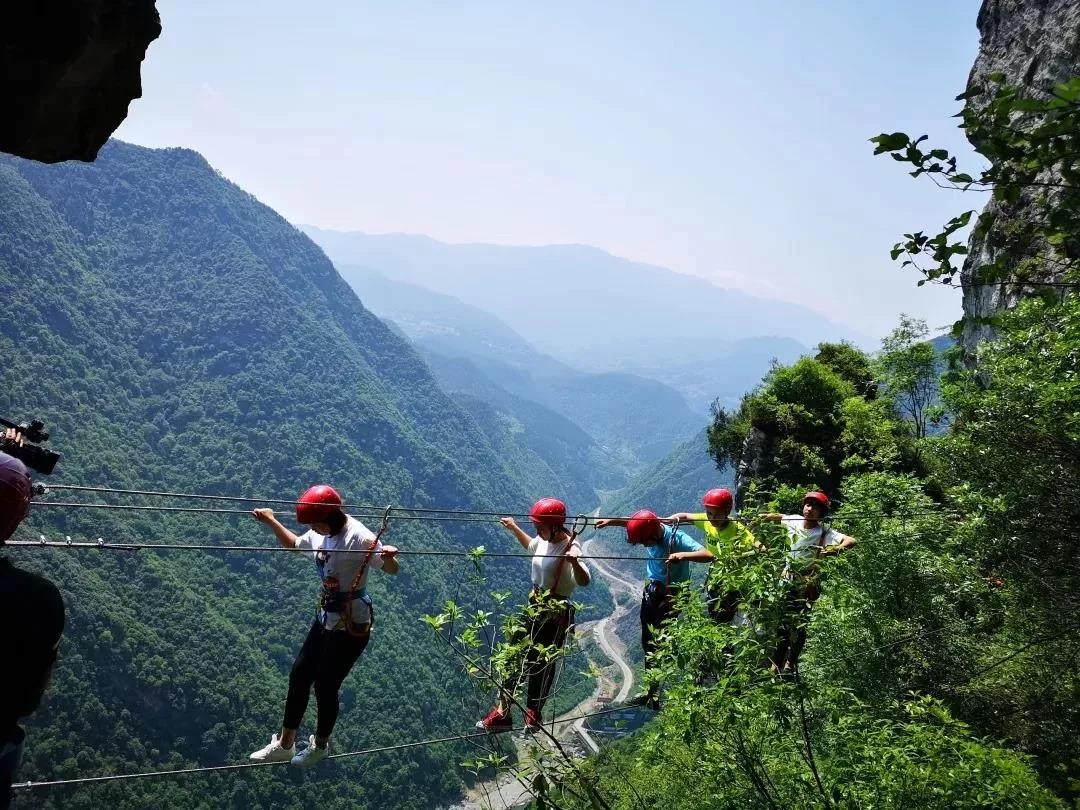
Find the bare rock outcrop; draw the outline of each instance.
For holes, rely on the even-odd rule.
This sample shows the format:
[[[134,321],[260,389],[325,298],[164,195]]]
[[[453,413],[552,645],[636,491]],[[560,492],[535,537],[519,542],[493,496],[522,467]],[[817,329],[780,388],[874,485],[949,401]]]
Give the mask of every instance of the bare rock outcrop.
[[[130,101],[141,96],[140,67],[148,46],[162,32],[154,0],[54,0],[50,2],[7,2],[0,14],[0,151],[48,163],[75,159],[89,162],[126,116]]]
[[[734,500],[737,508],[741,510],[743,506],[751,484],[759,475],[762,465],[766,459],[775,452],[775,442],[773,438],[759,428],[752,428],[744,441],[739,461],[736,467]]]
[[[1002,73],[1007,84],[1023,87],[1031,95],[1045,95],[1057,84],[1080,74],[1080,4],[1073,0],[984,0],[977,19],[980,41],[979,51],[968,80],[968,89],[988,86],[991,74]],[[1022,195],[1016,203],[1005,205],[991,200],[986,209],[994,214],[994,225],[988,231],[969,240],[969,254],[962,273],[964,314],[968,317],[961,341],[966,355],[973,361],[978,343],[993,337],[993,329],[977,320],[1013,306],[1031,292],[1031,288],[1014,285],[973,286],[968,284],[974,270],[995,258],[993,245],[995,232],[1007,232],[1013,222],[1036,216],[1034,193]],[[1038,280],[1059,280],[1054,270],[1047,270]]]

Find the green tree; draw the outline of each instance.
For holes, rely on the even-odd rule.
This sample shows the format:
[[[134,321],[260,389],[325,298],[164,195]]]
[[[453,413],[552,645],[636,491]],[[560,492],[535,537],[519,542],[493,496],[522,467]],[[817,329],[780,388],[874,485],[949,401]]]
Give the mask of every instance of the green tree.
[[[956,532],[966,532],[964,551],[983,579],[997,589],[1002,625],[981,642],[980,662],[973,667],[968,682],[954,686],[958,709],[981,731],[1005,738],[1034,756],[1043,780],[1074,801],[1080,796],[1080,756],[1075,739],[1080,671],[1076,595],[1080,573],[1075,564],[1076,489],[1080,458],[1077,430],[1080,368],[1080,304],[1074,294],[1080,239],[1080,78],[1030,94],[1005,85],[1002,76],[992,76],[990,88],[974,88],[963,96],[962,127],[988,165],[979,175],[965,174],[944,150],[926,148],[902,133],[876,136],[877,151],[914,166],[913,174],[962,191],[991,190],[991,200],[977,218],[971,239],[972,251],[953,238],[974,212],[957,215],[935,236],[909,232],[892,253],[924,274],[920,282],[953,284],[962,272],[955,261],[965,257],[964,284],[1008,284],[1014,293],[1004,300],[1017,303],[992,315],[993,339],[982,342],[968,359],[973,367],[948,373],[942,391],[952,430],[928,445],[929,480],[958,512]]]
[[[937,358],[933,345],[928,341],[929,331],[925,321],[901,314],[899,325],[882,340],[882,352],[877,361],[880,379],[898,411],[912,426],[915,439],[920,440],[926,437],[938,391],[938,375]]]
[[[1080,504],[1075,496],[1080,482],[1080,301],[1073,295],[1060,302],[1030,298],[999,320],[999,337],[980,348],[978,370],[956,371],[944,385],[944,398],[955,419],[955,427],[931,448],[934,473],[976,532],[966,550],[976,559],[982,575],[1000,587],[1005,610],[1013,620],[989,646],[992,652],[974,687],[967,690],[981,706],[979,722],[988,732],[1014,739],[1038,757],[1044,773],[1058,789],[1075,798],[1079,793],[1075,780],[1080,773],[1080,748],[1074,730],[1080,722],[1080,599],[1080,570],[1076,563],[1076,526],[1080,518]]]
[[[851,344],[846,342],[831,343],[824,342],[818,345],[814,359],[824,365],[853,386],[856,394],[868,401],[876,398],[878,385],[873,365],[867,354]]]
[[[811,358],[803,358],[790,366],[776,366],[768,374],[760,387],[744,397],[737,412],[729,412],[716,407],[708,434],[710,447],[718,466],[728,465],[737,468],[744,459],[748,432],[757,431],[766,438],[772,451],[759,457],[765,462],[754,475],[763,486],[770,487],[785,483],[814,483],[831,488],[837,484],[843,453],[839,443],[843,430],[842,404],[847,398],[856,395],[854,386],[826,365]]]

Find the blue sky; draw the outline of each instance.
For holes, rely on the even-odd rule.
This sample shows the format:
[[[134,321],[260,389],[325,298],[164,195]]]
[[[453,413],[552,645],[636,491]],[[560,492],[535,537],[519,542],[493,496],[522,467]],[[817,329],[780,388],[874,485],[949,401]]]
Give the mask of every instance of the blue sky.
[[[881,131],[927,132],[935,143],[971,154],[951,120],[977,48],[976,0],[889,2],[820,2],[410,3],[157,0],[164,28],[143,65],[144,92],[116,136],[142,145],[194,147],[223,173],[294,222],[371,232],[423,233],[444,241],[516,244],[582,243],[771,297],[800,302],[873,336],[884,334],[903,310],[943,327],[959,316],[959,296],[942,288],[916,289],[914,276],[891,263],[887,251],[904,230],[931,228],[959,211],[982,203],[906,177],[901,166],[872,154],[867,138]]]

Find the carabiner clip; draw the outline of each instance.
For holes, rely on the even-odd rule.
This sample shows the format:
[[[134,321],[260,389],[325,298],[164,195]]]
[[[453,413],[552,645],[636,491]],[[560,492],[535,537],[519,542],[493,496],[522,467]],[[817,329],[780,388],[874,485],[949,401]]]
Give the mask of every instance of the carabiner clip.
[[[589,519],[587,515],[582,514],[575,517],[571,525],[571,539],[576,538],[589,527]]]

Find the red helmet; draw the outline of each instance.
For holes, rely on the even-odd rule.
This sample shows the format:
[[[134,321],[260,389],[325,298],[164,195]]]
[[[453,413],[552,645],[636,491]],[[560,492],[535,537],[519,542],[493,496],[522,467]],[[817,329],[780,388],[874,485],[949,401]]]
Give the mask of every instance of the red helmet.
[[[639,545],[648,545],[657,541],[662,532],[662,525],[657,515],[649,510],[639,510],[632,515],[626,525],[627,539],[630,544]]]
[[[733,498],[732,494],[728,489],[722,488],[714,488],[706,492],[703,498],[703,505],[708,508],[717,509],[726,512],[730,512],[733,505]]]
[[[563,501],[553,498],[543,498],[534,504],[529,515],[532,522],[537,526],[545,525],[553,529],[558,529],[564,525],[567,513],[566,506]]]
[[[824,492],[818,491],[810,491],[805,494],[803,499],[804,505],[806,501],[813,501],[819,504],[826,512],[830,507],[830,501],[828,497]]]
[[[4,453],[0,453],[0,544],[8,539],[28,513],[32,491],[31,479],[28,470],[19,459]]]
[[[341,497],[337,491],[328,485],[320,484],[311,487],[301,495],[296,506],[296,520],[302,524],[307,524],[327,522],[332,515],[339,510],[343,502]]]

